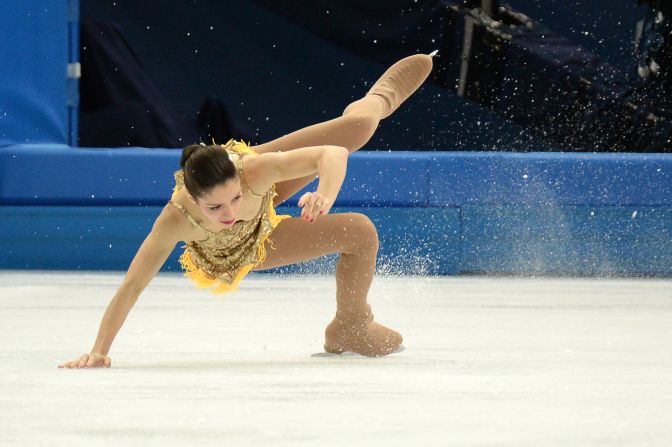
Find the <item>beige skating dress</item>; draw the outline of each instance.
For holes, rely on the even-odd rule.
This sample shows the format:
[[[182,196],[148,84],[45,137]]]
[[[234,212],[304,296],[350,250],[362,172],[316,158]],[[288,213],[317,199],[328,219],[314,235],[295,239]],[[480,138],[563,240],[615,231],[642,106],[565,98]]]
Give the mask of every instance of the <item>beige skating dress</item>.
[[[217,294],[235,290],[240,282],[253,268],[264,260],[266,255],[265,243],[273,231],[282,220],[292,216],[286,215],[277,215],[273,206],[273,198],[277,195],[273,186],[263,195],[254,194],[247,186],[242,166],[242,158],[246,156],[256,156],[257,154],[243,142],[229,141],[226,145],[222,145],[222,150],[226,150],[235,164],[243,187],[247,188],[251,194],[263,198],[258,214],[252,220],[235,222],[231,227],[218,232],[213,232],[206,229],[183,207],[173,200],[178,191],[184,187],[184,175],[182,169],[175,172],[175,188],[169,203],[181,211],[194,226],[202,229],[207,235],[207,239],[200,241],[192,241],[183,246],[184,251],[179,260],[186,276],[192,279],[199,288],[211,288],[213,293]]]

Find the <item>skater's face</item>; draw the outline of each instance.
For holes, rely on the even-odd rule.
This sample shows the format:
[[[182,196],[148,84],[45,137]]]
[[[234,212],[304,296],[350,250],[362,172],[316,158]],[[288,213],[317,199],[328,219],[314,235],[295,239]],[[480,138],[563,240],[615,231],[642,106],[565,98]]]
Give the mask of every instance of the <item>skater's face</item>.
[[[202,196],[197,199],[197,203],[202,213],[212,222],[220,225],[229,226],[234,224],[239,213],[242,202],[242,192],[239,179],[240,178],[236,177],[216,186]]]

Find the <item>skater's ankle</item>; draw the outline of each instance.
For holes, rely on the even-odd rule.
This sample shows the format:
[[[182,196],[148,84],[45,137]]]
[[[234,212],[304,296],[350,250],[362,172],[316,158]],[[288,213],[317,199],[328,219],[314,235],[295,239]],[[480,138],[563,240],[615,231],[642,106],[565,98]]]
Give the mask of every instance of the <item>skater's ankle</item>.
[[[372,321],[373,321],[373,315],[370,306],[367,305],[365,309],[341,309],[337,310],[335,317],[335,322],[349,326],[353,325],[358,326],[366,325]]]
[[[385,98],[376,94],[368,95],[358,100],[351,103],[344,109],[343,116],[354,113],[360,113],[373,114],[381,119],[385,115],[385,111],[389,109],[389,106]]]

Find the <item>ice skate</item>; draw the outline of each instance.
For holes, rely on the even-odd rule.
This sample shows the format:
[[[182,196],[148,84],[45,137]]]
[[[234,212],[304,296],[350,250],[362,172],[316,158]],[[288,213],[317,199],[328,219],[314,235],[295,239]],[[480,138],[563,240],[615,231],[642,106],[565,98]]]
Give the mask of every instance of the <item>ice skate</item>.
[[[436,50],[428,55],[424,54],[418,54],[410,56],[400,60],[390,67],[376,82],[366,95],[377,95],[383,98],[385,103],[382,118],[386,118],[391,114],[414,92],[419,88],[431,72],[433,65],[433,57],[437,52]]]
[[[384,356],[399,351],[403,340],[401,334],[374,321],[369,305],[368,310],[366,314],[354,317],[344,315],[339,311],[334,319],[327,327],[325,331],[325,343],[324,348],[326,352],[334,354],[341,354],[345,352],[352,352],[367,356]]]

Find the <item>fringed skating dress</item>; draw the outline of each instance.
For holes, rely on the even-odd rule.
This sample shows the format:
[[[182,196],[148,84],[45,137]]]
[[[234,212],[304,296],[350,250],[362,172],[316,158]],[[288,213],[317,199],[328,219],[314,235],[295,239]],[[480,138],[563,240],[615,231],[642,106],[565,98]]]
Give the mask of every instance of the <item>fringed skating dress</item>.
[[[192,279],[199,288],[212,288],[212,292],[217,294],[235,290],[242,279],[257,265],[263,262],[266,256],[265,243],[272,232],[282,220],[292,216],[286,215],[277,215],[273,206],[273,198],[277,195],[273,186],[263,195],[256,194],[250,190],[246,182],[241,159],[246,156],[256,156],[257,154],[243,142],[229,141],[226,145],[222,145],[222,150],[226,150],[238,171],[242,186],[248,189],[252,195],[263,198],[258,214],[250,221],[237,221],[229,228],[216,232],[205,229],[183,206],[173,200],[180,189],[184,187],[184,175],[182,169],[175,172],[175,188],[169,203],[181,211],[194,226],[202,229],[208,235],[206,240],[188,242],[184,247],[184,252],[179,259],[186,276]]]

